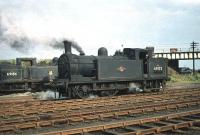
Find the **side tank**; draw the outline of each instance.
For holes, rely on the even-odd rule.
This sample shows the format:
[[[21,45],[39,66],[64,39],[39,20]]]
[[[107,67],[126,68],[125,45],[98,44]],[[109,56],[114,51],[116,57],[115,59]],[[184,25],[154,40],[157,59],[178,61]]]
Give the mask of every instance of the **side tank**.
[[[4,83],[8,82],[9,83],[13,82],[22,81],[23,79],[23,70],[20,66],[12,65],[0,65],[0,83]]]

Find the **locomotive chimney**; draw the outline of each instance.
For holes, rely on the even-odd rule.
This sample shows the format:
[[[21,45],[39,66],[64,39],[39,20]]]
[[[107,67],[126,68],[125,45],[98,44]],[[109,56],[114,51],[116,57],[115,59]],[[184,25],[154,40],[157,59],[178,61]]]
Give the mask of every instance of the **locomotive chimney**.
[[[67,54],[71,54],[71,50],[72,42],[70,42],[66,40],[64,40],[63,43],[64,43],[65,53]]]
[[[84,52],[80,52],[80,56],[84,56],[86,54]]]

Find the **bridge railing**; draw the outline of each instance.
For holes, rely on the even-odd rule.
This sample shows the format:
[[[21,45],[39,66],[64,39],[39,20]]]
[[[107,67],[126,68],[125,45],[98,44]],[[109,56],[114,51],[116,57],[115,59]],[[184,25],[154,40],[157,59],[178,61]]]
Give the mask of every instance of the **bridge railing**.
[[[170,53],[170,49],[172,49],[172,48],[155,48],[154,51],[154,53]],[[174,48],[173,49],[177,49],[176,53],[177,52],[192,52],[192,48]],[[200,52],[200,47],[196,48],[195,49],[196,52]]]

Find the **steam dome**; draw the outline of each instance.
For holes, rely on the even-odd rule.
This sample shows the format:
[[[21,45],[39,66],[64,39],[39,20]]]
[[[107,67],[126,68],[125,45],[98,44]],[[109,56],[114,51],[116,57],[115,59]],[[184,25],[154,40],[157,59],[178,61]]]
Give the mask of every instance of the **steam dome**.
[[[108,56],[108,52],[106,48],[104,47],[102,47],[98,49],[98,56]]]

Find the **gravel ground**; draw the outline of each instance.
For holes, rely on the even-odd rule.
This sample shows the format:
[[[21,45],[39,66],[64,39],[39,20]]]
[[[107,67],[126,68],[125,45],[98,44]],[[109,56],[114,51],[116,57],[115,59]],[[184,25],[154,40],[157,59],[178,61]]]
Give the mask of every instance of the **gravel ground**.
[[[167,83],[167,89],[179,89],[192,88],[200,88],[200,83]]]

